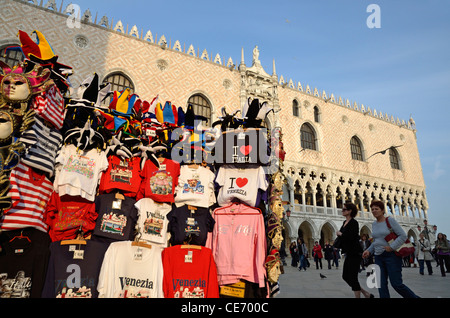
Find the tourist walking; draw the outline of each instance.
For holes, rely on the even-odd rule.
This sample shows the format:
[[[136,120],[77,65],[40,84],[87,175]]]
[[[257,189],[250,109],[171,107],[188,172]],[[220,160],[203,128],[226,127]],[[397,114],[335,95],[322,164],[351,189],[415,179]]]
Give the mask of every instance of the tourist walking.
[[[341,258],[340,253],[340,249],[333,246],[333,264],[336,268],[337,270],[339,267],[339,259]]]
[[[298,248],[296,242],[294,241],[292,241],[290,245],[291,262],[291,266],[296,267],[298,266],[299,258]]]
[[[431,261],[433,257],[431,253],[431,245],[428,239],[425,238],[425,234],[423,232],[419,234],[419,239],[417,242],[416,248],[417,252],[416,254],[419,265],[419,273],[424,276],[424,269],[426,263],[428,274],[432,275],[433,271],[432,268]]]
[[[323,259],[322,249],[318,241],[316,241],[314,246],[313,248],[313,252],[314,260],[316,264],[316,269],[319,269],[319,265],[320,265],[320,269],[322,269],[322,257]]]
[[[441,272],[441,274],[444,278],[446,276],[446,272],[449,273],[450,271],[449,263],[450,251],[449,243],[445,234],[441,233],[439,233],[437,237],[437,239],[435,243],[436,254],[439,261],[440,268]]]
[[[394,218],[389,217],[389,222],[394,233],[398,236],[391,245],[386,242],[385,237],[391,233],[386,223],[385,206],[384,202],[375,200],[371,203],[370,207],[372,213],[376,220],[372,223],[372,231],[373,241],[369,248],[363,252],[364,259],[374,253],[375,257],[375,263],[380,273],[380,283],[379,292],[380,298],[390,298],[388,283],[388,278],[395,291],[405,298],[419,298],[416,294],[403,283],[402,274],[402,258],[396,255],[394,251],[400,247],[406,240],[407,236],[403,229]]]
[[[329,242],[326,242],[323,249],[325,260],[326,260],[328,265],[328,269],[331,269],[333,260],[333,246],[330,245]]]
[[[303,240],[304,239],[299,238],[298,241],[298,245],[299,263],[299,270],[301,271],[302,269],[306,271],[307,267],[307,257],[308,251],[306,245]]]
[[[371,243],[367,234],[362,234],[361,236],[360,243],[362,250],[363,251],[367,249],[371,244]],[[361,258],[361,271],[365,270],[369,265],[373,263],[373,262],[372,258],[367,258],[365,259]]]
[[[361,298],[361,293],[367,298],[374,296],[361,287],[358,280],[358,275],[362,258],[362,254],[363,250],[359,241],[360,238],[359,233],[359,223],[355,219],[358,209],[353,203],[345,203],[342,209],[342,215],[346,218],[337,234],[341,241],[342,254],[345,254],[342,277],[345,282],[350,286],[356,298]]]

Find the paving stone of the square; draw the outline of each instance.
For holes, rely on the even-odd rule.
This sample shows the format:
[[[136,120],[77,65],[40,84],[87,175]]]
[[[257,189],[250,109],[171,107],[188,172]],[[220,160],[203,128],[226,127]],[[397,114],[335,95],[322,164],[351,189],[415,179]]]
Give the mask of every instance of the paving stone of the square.
[[[328,269],[327,262],[323,260],[323,269],[317,270],[314,262],[311,262],[311,266],[305,271],[299,271],[297,267],[291,267],[291,258],[287,256],[286,261],[287,265],[284,266],[284,274],[281,274],[279,280],[280,292],[276,298],[353,298],[354,294],[342,278],[342,269],[343,261],[340,262],[338,270],[334,267]],[[447,273],[445,278],[441,276],[440,268],[436,267],[436,263],[432,261],[433,271],[433,275],[428,275],[426,267],[424,275],[419,275],[419,267],[403,267],[402,271],[404,284],[422,298],[450,298],[450,273]],[[376,298],[380,297],[376,288],[368,289],[366,272],[364,271],[359,274],[359,281],[362,287],[372,293]],[[391,298],[401,298],[401,296],[389,285]],[[324,279],[320,279],[320,272],[327,277]]]

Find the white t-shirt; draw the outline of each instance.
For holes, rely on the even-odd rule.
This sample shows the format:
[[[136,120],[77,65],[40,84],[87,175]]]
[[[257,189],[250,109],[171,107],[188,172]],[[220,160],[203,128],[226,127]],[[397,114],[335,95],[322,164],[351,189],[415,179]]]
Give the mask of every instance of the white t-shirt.
[[[184,164],[180,169],[180,175],[178,179],[178,184],[176,191],[175,203],[177,207],[184,205],[189,205],[207,208],[214,204],[216,201],[214,190],[214,183],[215,175],[210,169],[200,166],[196,168],[191,168]]]
[[[248,205],[254,207],[255,207],[259,188],[264,191],[268,188],[268,182],[266,178],[264,170],[262,167],[254,168],[236,168],[232,166],[221,166],[219,169],[216,179],[216,183],[221,187],[217,199],[217,203],[221,206],[229,205],[235,198]]]
[[[138,218],[137,227],[139,228],[141,236],[139,239],[162,245],[160,246],[166,247],[169,239],[167,231],[168,227],[168,222],[167,215],[172,209],[171,205],[167,203],[158,203],[149,198],[143,198],[135,203],[135,207],[137,208],[139,217]]]
[[[66,195],[79,196],[93,202],[95,199],[97,187],[102,174],[108,167],[108,162],[107,157],[104,151],[98,151],[97,149],[93,149],[86,152],[78,152],[75,146],[71,144],[62,148],[60,153],[56,159],[57,167],[56,166],[54,185],[55,191],[61,196]]]
[[[163,298],[163,270],[161,253],[162,249],[156,245],[152,245],[150,249],[143,247],[132,246],[132,241],[123,241],[111,243],[107,250],[101,267],[97,289],[99,293],[99,298]]]

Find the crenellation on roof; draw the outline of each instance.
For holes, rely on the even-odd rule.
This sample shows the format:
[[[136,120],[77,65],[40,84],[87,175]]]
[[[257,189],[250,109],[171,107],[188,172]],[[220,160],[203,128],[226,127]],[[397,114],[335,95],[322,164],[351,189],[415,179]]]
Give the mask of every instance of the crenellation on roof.
[[[152,33],[150,29],[145,32],[142,28],[140,32],[138,28],[135,24],[130,29],[127,23],[126,28],[121,20],[114,22],[114,19],[110,19],[105,15],[98,19],[99,15],[96,12],[94,20],[90,8],[81,13],[81,9],[78,5],[70,3],[64,7],[64,0],[61,0],[59,10],[55,0],[16,0],[12,0],[19,2],[38,7],[39,8],[57,14],[74,17],[77,22],[97,27],[145,42],[149,44],[159,46],[163,49],[167,49],[188,55],[221,66],[237,71],[236,66],[230,56],[225,64],[219,53],[213,54],[204,49],[200,53],[200,49],[195,50],[194,46],[190,44],[187,50],[185,45],[182,46],[179,40],[176,40],[172,46],[171,40],[167,41],[165,35],[161,35],[158,40],[158,35]],[[278,84],[284,89],[294,90],[323,100],[328,103],[332,103],[361,113],[364,115],[374,117],[401,127],[416,130],[414,121],[412,117],[407,121],[396,118],[392,115],[384,114],[362,104],[360,105],[355,102],[351,103],[349,99],[345,99],[340,96],[337,98],[332,94],[328,95],[323,89],[321,94],[316,86],[313,90],[307,83],[305,89],[300,81],[296,86],[291,78],[286,82],[285,77],[281,74],[278,78]]]

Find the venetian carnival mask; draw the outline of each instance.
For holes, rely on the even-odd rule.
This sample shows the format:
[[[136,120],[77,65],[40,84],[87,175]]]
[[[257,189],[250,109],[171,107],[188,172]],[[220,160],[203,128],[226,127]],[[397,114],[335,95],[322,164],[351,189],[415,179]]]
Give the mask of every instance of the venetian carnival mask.
[[[281,273],[281,265],[280,256],[278,250],[272,250],[267,257],[265,262],[265,266],[267,271],[268,276],[268,280],[273,283],[276,283]]]
[[[275,200],[271,202],[271,209],[272,211],[279,219],[283,218],[284,209],[282,200],[278,198],[275,199]]]
[[[281,233],[281,228],[277,228],[275,232],[274,237],[272,239],[272,243],[275,248],[279,249],[283,240],[282,231]]]
[[[12,134],[14,130],[14,119],[10,113],[4,111],[0,111],[0,142],[1,142],[8,139]]]
[[[9,74],[3,78],[1,85],[1,93],[5,96],[7,100],[12,101],[24,101],[28,100],[31,94],[30,85],[27,79],[23,75],[17,74]]]
[[[26,109],[25,105],[19,107],[15,104],[24,104],[33,96],[42,93],[55,83],[50,78],[50,70],[43,68],[37,64],[24,62],[12,68],[0,60],[0,91],[1,97],[6,104],[2,103],[1,107],[4,108],[6,105],[16,115],[23,115]]]

